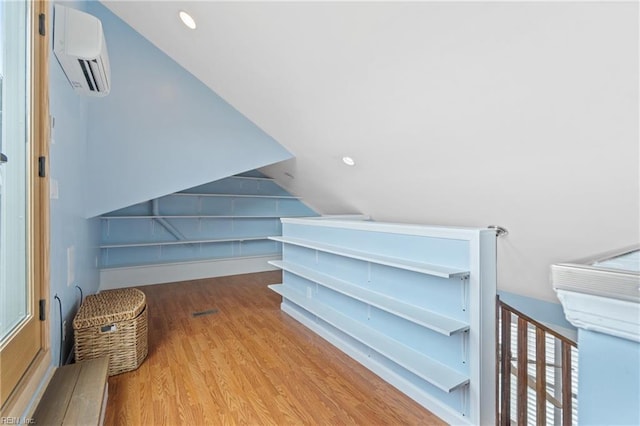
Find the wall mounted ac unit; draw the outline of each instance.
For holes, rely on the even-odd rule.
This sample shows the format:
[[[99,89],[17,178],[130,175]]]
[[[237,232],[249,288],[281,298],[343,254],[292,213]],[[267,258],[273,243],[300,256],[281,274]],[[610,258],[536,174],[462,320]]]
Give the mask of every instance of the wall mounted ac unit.
[[[56,57],[73,88],[80,93],[95,96],[105,96],[109,93],[111,84],[110,68],[106,44],[100,20],[89,14],[71,8],[55,4],[54,11],[53,49]]]

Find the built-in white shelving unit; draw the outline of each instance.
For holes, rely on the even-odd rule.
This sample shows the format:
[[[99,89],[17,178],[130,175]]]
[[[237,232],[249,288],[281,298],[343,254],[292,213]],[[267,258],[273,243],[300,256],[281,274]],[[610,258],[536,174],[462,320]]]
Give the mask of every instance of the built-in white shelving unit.
[[[118,273],[118,286],[133,273],[132,268],[139,268],[134,284],[146,275],[151,283],[167,276],[189,279],[233,273],[254,272],[271,268],[266,261],[281,258],[281,244],[267,237],[281,234],[280,217],[316,216],[314,212],[301,202],[300,198],[287,193],[270,178],[244,175],[230,177],[147,201],[101,216],[101,235],[100,252],[101,280],[108,281]],[[186,265],[181,269],[201,270],[197,276],[167,273],[167,268],[180,269],[180,264]],[[241,265],[252,265],[245,269]]]
[[[318,284],[368,304],[445,335],[449,336],[455,333],[466,331],[469,327],[469,323],[447,317],[434,312],[381,293],[369,290],[359,285],[335,278],[329,275],[315,271],[292,263],[279,261],[270,261],[269,263],[281,269]]]
[[[496,282],[495,231],[486,229],[434,227],[373,222],[352,217],[315,219],[283,218],[282,236],[270,237],[283,245],[283,259],[269,262],[283,271],[283,282],[269,287],[282,296],[282,310],[326,339],[449,423],[462,424],[494,424],[495,374],[495,304]]]
[[[427,357],[413,349],[401,344],[385,334],[363,325],[359,322],[322,303],[317,302],[301,293],[282,284],[268,286],[288,300],[297,304],[326,322],[338,328],[351,337],[364,344],[422,378],[445,392],[450,392],[456,388],[469,383],[469,377]]]

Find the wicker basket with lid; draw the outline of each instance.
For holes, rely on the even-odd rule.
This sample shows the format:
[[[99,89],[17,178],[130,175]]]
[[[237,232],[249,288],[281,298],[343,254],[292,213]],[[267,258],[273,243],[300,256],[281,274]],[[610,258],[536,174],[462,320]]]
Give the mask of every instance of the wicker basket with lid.
[[[135,289],[121,289],[106,291],[86,297],[76,315],[73,322],[75,342],[75,359],[79,361],[109,356],[109,376],[136,369],[146,357],[148,351],[147,338],[147,321],[146,298],[142,291]]]

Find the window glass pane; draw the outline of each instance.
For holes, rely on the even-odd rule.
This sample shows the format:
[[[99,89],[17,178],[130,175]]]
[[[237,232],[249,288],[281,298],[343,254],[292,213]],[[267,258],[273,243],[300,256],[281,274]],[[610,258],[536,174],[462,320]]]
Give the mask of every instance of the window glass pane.
[[[28,51],[27,22],[29,1],[0,1],[0,45],[2,49],[0,53],[0,91],[2,101],[0,105],[0,151],[7,160],[0,165],[0,341],[4,341],[28,316],[29,296],[27,278],[27,230],[28,216],[27,212],[28,190],[27,180],[28,172],[28,98]]]

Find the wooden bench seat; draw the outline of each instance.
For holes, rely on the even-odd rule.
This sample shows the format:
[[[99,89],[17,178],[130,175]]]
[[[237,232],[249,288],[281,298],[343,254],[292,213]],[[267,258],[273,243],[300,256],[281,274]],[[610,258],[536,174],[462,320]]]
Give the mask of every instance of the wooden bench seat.
[[[108,358],[104,357],[72,364],[57,368],[40,401],[33,416],[36,424],[47,425],[101,425],[104,419],[108,391],[107,386]]]

